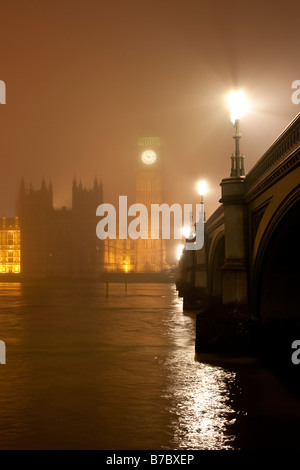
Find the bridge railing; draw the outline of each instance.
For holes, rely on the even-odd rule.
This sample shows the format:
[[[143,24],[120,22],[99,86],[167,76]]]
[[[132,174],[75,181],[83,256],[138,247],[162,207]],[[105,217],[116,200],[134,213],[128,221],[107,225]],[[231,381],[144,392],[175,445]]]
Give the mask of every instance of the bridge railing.
[[[248,173],[245,182],[247,192],[261,180],[274,166],[280,162],[293,150],[300,145],[300,112],[294,119],[274,142],[270,148],[265,153]]]

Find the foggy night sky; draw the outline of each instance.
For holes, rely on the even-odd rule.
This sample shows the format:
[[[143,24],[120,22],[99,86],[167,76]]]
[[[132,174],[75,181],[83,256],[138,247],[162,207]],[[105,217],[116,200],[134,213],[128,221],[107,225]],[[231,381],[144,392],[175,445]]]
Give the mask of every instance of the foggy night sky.
[[[205,2],[195,0],[0,0],[0,79],[6,82],[8,103],[0,108],[0,142],[1,162],[0,215],[14,216],[17,191],[22,177],[39,188],[42,178],[53,183],[55,207],[70,206],[72,182],[75,175],[87,187],[91,187],[95,176],[102,179],[104,187],[104,202],[113,202],[120,195],[133,196],[136,147],[138,137],[157,135],[165,141],[165,202],[197,203],[196,183],[200,179],[206,179],[210,190],[206,197],[206,216],[210,215],[217,206],[220,195],[220,180],[230,174],[230,157],[234,148],[233,133],[225,98],[234,86],[246,91],[252,109],[241,121],[241,150],[245,156],[246,173],[300,111],[300,105],[293,105],[291,83],[300,78],[299,61],[299,28],[300,4],[298,0],[272,1],[226,1]]]

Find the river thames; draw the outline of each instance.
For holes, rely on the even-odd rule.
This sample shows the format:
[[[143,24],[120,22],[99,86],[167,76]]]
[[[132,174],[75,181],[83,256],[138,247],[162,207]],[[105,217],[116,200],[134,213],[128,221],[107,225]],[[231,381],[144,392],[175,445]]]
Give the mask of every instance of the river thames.
[[[239,358],[232,362],[216,363],[212,360],[200,360],[195,357],[195,312],[183,312],[182,303],[173,284],[138,283],[125,285],[120,283],[110,284],[108,296],[105,284],[93,282],[0,283],[0,339],[6,343],[6,365],[0,365],[1,386],[0,391],[0,449],[156,450],[220,450],[297,448],[299,440],[299,398],[290,391],[262,364],[253,358]]]

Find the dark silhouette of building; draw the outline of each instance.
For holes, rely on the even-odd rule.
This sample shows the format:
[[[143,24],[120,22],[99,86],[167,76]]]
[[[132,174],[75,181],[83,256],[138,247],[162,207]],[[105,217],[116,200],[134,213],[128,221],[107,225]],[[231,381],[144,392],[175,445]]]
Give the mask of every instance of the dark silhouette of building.
[[[65,208],[57,209],[53,207],[53,190],[51,182],[48,187],[43,179],[40,189],[34,189],[31,184],[27,188],[23,180],[20,186],[17,203],[17,212],[20,224],[21,242],[21,261],[22,273],[24,277],[57,277],[90,278],[97,277],[103,269],[103,242],[96,237],[96,207],[103,202],[103,190],[102,183],[95,178],[93,189],[86,189],[74,179],[72,191],[72,209]]]

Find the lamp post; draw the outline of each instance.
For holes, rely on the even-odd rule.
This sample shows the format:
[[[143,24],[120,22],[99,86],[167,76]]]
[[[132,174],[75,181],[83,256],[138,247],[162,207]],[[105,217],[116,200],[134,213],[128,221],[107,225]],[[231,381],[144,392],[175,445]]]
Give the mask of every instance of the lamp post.
[[[232,122],[234,127],[235,153],[231,158],[232,160],[230,177],[224,178],[221,183],[222,191],[222,196],[220,201],[223,205],[224,215],[224,263],[222,267],[222,287],[221,291],[223,304],[230,304],[247,306],[248,298],[248,253],[247,249],[248,245],[247,217],[248,215],[247,208],[244,202],[245,186],[244,156],[240,154],[239,141],[241,137],[239,130],[239,122],[242,115],[246,109],[246,102],[245,97],[242,92],[234,92],[228,98]]]
[[[204,200],[204,196],[207,191],[207,185],[206,181],[202,180],[200,181],[199,181],[197,185],[200,198],[200,209],[198,215],[198,220],[196,223],[200,224],[204,224],[205,223],[205,219]],[[196,227],[197,229],[197,225],[195,225],[195,229],[197,233]]]
[[[200,197],[201,211],[200,211],[202,215],[202,221],[204,224],[205,220],[204,201],[204,196],[207,191],[207,185],[206,181],[202,180],[198,182],[198,190]],[[199,221],[201,220],[199,215]]]
[[[194,236],[193,229],[193,215],[191,211],[189,214],[189,220],[187,224],[187,225],[184,226],[182,231],[183,237],[183,241],[185,244],[189,241],[193,240]]]
[[[234,133],[233,137],[235,141],[235,154],[232,154],[231,159],[231,177],[245,177],[244,162],[244,156],[240,152],[240,147],[239,143],[241,136],[239,129],[239,124],[241,116],[243,115],[246,109],[246,100],[244,94],[241,92],[233,92],[228,96],[228,101],[230,110],[231,120],[233,124],[234,128]]]

